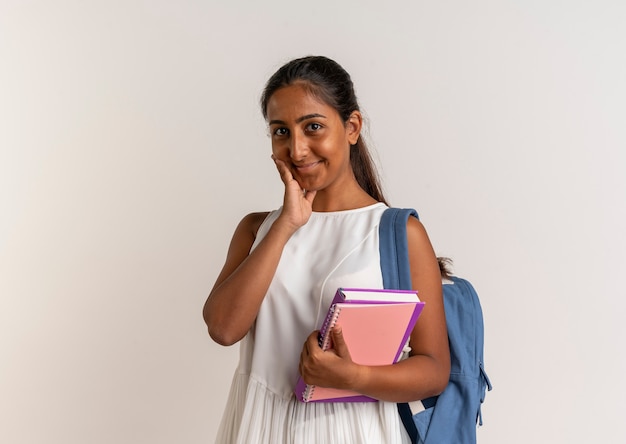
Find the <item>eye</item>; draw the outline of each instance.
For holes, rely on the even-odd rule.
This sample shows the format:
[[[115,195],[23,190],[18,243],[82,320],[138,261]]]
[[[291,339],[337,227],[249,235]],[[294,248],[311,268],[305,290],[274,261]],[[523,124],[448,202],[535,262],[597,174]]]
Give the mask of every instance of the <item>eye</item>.
[[[307,125],[306,130],[309,131],[314,132],[319,130],[322,129],[322,125],[314,122]]]
[[[286,136],[288,133],[288,129],[283,127],[279,127],[275,129],[274,129],[272,133],[274,136],[283,137],[281,136]]]

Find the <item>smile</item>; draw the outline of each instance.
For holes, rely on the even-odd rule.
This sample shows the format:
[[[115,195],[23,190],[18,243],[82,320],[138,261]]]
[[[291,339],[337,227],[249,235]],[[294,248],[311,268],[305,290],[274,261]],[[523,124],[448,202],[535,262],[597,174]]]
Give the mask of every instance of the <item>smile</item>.
[[[295,169],[299,172],[305,172],[312,169],[316,166],[322,162],[321,159],[320,161],[309,163],[301,165],[294,165]]]

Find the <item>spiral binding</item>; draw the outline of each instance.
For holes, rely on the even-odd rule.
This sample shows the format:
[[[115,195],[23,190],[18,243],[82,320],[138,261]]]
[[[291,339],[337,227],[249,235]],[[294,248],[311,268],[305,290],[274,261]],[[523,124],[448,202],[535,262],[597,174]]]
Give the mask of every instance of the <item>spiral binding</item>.
[[[327,350],[330,346],[330,332],[337,322],[339,315],[341,311],[341,306],[334,304],[329,310],[328,314],[322,327],[320,331],[320,337],[319,344],[322,350]]]
[[[330,346],[330,332],[337,322],[339,315],[341,311],[341,307],[334,303],[329,310],[325,320],[320,330],[318,343],[323,350],[327,350]],[[315,386],[307,384],[302,396],[304,402],[309,402],[314,394]]]

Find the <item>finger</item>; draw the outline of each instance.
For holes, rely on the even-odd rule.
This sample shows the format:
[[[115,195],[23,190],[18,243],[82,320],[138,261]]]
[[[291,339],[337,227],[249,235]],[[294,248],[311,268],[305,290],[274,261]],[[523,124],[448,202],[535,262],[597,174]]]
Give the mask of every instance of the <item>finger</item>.
[[[294,180],[293,176],[291,172],[287,166],[284,161],[281,160],[276,158],[272,155],[272,159],[273,159],[280,175],[281,179],[282,180],[284,184],[288,184],[290,181]]]
[[[319,343],[319,331],[316,330],[311,333],[307,338],[305,342],[305,346],[309,355],[313,353],[319,349],[320,348]]]
[[[341,326],[335,325],[331,333],[333,341],[333,347],[338,356],[343,357],[350,358],[350,354],[342,332]]]
[[[313,191],[307,190],[305,193],[305,198],[308,202],[312,204],[314,199],[317,192],[317,190],[311,190]]]

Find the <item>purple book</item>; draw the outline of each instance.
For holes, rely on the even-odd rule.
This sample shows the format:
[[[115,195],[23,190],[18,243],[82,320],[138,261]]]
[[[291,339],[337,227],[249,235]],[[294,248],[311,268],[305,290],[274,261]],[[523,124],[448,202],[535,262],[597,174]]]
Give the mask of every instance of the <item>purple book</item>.
[[[398,361],[425,303],[419,301],[416,291],[375,289],[339,288],[330,305],[324,322],[320,330],[320,346],[325,350],[331,348],[330,331],[335,324],[341,325],[344,338],[354,362],[364,365],[390,365]],[[299,376],[294,392],[301,402],[371,402],[377,400],[352,391],[309,385]]]

